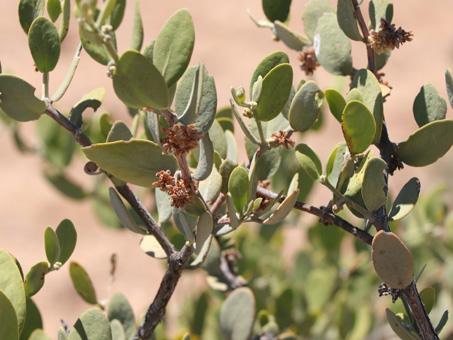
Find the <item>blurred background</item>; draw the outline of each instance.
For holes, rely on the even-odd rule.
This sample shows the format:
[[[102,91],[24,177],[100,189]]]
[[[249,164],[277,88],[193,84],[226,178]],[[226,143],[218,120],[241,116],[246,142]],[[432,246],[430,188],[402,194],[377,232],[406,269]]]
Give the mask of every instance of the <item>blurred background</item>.
[[[139,247],[140,236],[123,230],[115,230],[104,226],[94,214],[91,202],[71,200],[57,192],[42,175],[43,165],[39,155],[18,152],[10,131],[0,124],[0,177],[3,183],[0,190],[0,247],[16,256],[26,272],[34,263],[45,259],[43,232],[48,225],[54,228],[65,218],[72,220],[78,232],[78,243],[71,259],[83,265],[93,279],[99,300],[106,298],[113,292],[120,291],[126,294],[137,315],[143,313],[153,299],[164,271],[163,264],[143,253]],[[231,86],[248,88],[253,70],[265,56],[277,50],[282,50],[289,54],[294,71],[294,83],[307,78],[298,65],[298,53],[288,48],[282,43],[273,41],[270,30],[257,28],[247,15],[247,8],[259,19],[264,17],[260,1],[244,0],[219,1],[195,0],[148,1],[142,0],[140,4],[145,34],[144,46],[155,38],[165,21],[177,10],[184,7],[189,9],[194,21],[196,40],[191,66],[202,60],[216,82],[219,108],[227,106]],[[446,95],[444,75],[445,69],[453,64],[453,31],[451,27],[453,1],[437,0],[425,1],[399,0],[394,3],[394,24],[414,33],[414,40],[394,51],[384,70],[385,79],[393,89],[384,106],[390,138],[393,142],[401,142],[418,128],[412,114],[413,101],[423,84],[431,82],[445,99]],[[18,1],[2,1],[0,7],[0,58],[4,73],[11,73],[28,81],[37,88],[36,94],[40,96],[41,75],[35,72],[26,37],[18,22]],[[62,319],[71,326],[80,314],[89,306],[78,297],[71,283],[67,266],[47,276],[45,286],[34,298],[43,316],[45,331],[54,337]],[[106,76],[106,68],[94,61],[82,50],[81,60],[72,84],[64,97],[55,107],[65,114],[85,94],[99,87],[106,88],[105,100],[99,111],[109,111],[115,118],[130,121],[126,107],[115,97],[110,79]],[[423,195],[442,183],[451,185],[452,151],[434,165],[424,168],[407,167],[390,179],[390,187],[394,186],[394,197],[405,182],[416,175],[421,181]],[[317,151],[323,161],[333,146],[342,139],[341,128],[327,110],[321,130],[316,133],[309,132],[300,137]],[[78,44],[78,33],[76,19],[71,16],[71,26],[67,37],[62,46],[62,53],[57,68],[51,75],[51,93],[55,91],[65,75]],[[202,274],[185,273],[168,310],[169,318],[177,318],[183,297],[197,294],[206,284]],[[289,261],[303,242],[303,233],[300,229],[307,224],[307,215],[299,215],[302,220],[287,228],[286,237],[282,251]],[[133,3],[129,0],[123,23],[117,32],[119,53],[127,49],[132,29]],[[301,14],[306,1],[293,1],[289,26],[295,31],[303,32]],[[71,178],[83,186],[85,181],[91,180],[83,171],[84,162],[80,157],[71,164]],[[318,206],[327,204],[330,192],[316,185],[306,202]],[[366,53],[362,44],[353,44],[354,67],[359,68],[366,67]],[[324,90],[333,84],[333,77],[319,67],[312,78]],[[31,122],[22,124],[22,137],[29,146],[36,142],[35,125]],[[115,280],[110,282],[110,257],[114,252],[117,256],[117,268]],[[451,203],[451,193],[444,196],[447,204]],[[349,86],[349,79],[344,79],[344,90]],[[242,141],[243,136],[237,133],[237,137]],[[449,106],[447,118],[452,114]],[[387,298],[383,305],[391,303]],[[84,116],[93,114],[89,110]]]

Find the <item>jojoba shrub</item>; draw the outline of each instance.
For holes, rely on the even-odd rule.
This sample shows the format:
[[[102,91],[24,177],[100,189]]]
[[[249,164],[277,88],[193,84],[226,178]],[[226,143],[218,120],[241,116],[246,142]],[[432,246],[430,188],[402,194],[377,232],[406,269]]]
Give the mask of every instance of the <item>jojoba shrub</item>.
[[[291,0],[262,0],[265,19],[258,20],[250,13],[251,22],[262,28],[269,28],[282,49],[297,51],[301,69],[291,67],[289,53],[277,49],[257,62],[249,83],[229,88],[230,103],[226,108],[218,105],[215,77],[203,62],[192,60],[196,31],[190,11],[182,8],[170,16],[151,42],[144,44],[143,14],[138,0],[131,4],[123,0],[19,0],[19,23],[27,37],[29,50],[43,83],[37,85],[0,69],[0,115],[5,126],[10,129],[19,152],[38,150],[24,141],[20,132],[22,122],[35,122],[38,131],[39,154],[49,166],[44,173],[46,180],[62,194],[75,200],[92,200],[101,224],[114,225],[139,235],[142,253],[164,263],[165,271],[157,292],[144,315],[136,315],[127,298],[128,291],[114,293],[106,299],[100,299],[87,270],[71,256],[77,245],[77,228],[68,216],[55,228],[47,227],[43,233],[46,259],[23,271],[18,258],[0,249],[0,339],[31,340],[53,339],[44,330],[40,312],[32,297],[42,289],[48,275],[66,265],[75,290],[92,308],[82,312],[74,325],[65,324],[53,333],[59,339],[119,340],[132,339],[387,339],[392,330],[401,339],[438,339],[440,331],[448,332],[448,307],[452,301],[451,253],[453,218],[444,199],[448,189],[441,186],[420,196],[421,183],[417,177],[406,178],[403,185],[393,190],[392,176],[409,168],[430,166],[449,151],[453,143],[453,120],[445,118],[449,107],[453,107],[453,76],[448,67],[445,72],[447,102],[430,82],[423,85],[413,101],[413,118],[419,127],[403,140],[392,141],[386,121],[386,101],[395,95],[382,70],[391,57],[415,38],[413,32],[393,22],[394,10],[403,10],[389,0],[338,0],[335,4],[326,0],[307,0],[302,16],[303,33],[289,27]],[[72,84],[81,58],[91,58],[98,63],[99,73],[111,79],[114,94],[124,105],[125,118],[115,121],[107,111],[91,117],[86,113],[101,107],[106,90],[93,88],[64,111],[58,104]],[[203,272],[207,288],[181,302],[178,323],[166,328],[164,314],[181,277],[189,271]],[[64,50],[70,21],[77,20],[79,43],[65,77],[53,93],[49,82]],[[342,134],[325,161],[318,156],[317,147],[304,139],[308,132],[323,134],[323,121],[332,120]],[[285,242],[284,225],[298,225],[310,214],[313,218],[303,225],[305,240],[295,251],[293,262],[281,257]],[[132,37],[128,48],[119,47],[115,34],[123,22],[126,6],[134,6]],[[93,188],[89,193],[66,173],[72,158],[84,159],[85,166],[80,178],[93,178]],[[323,206],[308,204],[311,188],[323,186],[331,193]],[[316,72],[321,68],[336,77],[335,87],[321,88],[316,81]],[[366,56],[366,67],[359,67],[351,56],[352,41]],[[112,256],[112,278],[117,262]],[[385,313],[376,305],[386,303]]]

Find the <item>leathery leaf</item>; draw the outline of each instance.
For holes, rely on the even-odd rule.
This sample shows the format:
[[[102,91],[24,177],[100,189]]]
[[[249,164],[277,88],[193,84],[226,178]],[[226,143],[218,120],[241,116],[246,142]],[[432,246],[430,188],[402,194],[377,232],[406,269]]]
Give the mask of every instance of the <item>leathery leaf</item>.
[[[74,325],[69,335],[69,340],[86,340],[90,339],[103,340],[111,340],[112,338],[111,330],[110,325],[108,320],[104,314],[99,308],[95,307],[90,309],[86,311],[82,314]]]
[[[387,164],[380,158],[371,158],[367,163],[365,171],[364,176],[362,187],[362,196],[365,204],[368,210],[372,212],[375,211],[383,205],[386,201],[386,196],[384,192],[385,182],[383,170],[387,168]]]
[[[249,180],[247,171],[241,167],[236,167],[231,173],[229,177],[228,190],[232,197],[234,204],[235,208],[241,215],[247,203],[248,195]]]
[[[79,264],[71,260],[69,269],[70,273],[71,279],[73,283],[74,287],[79,295],[88,303],[93,305],[98,303],[97,300],[95,291],[91,280],[84,268]]]
[[[57,29],[54,24],[44,17],[39,17],[34,20],[29,30],[28,37],[28,42],[31,54],[38,70],[43,73],[52,71],[57,65],[60,55],[60,40]]]
[[[300,132],[303,132],[308,130],[314,125],[318,118],[321,110],[321,106],[323,102],[324,94],[319,88],[317,84],[313,81],[308,81],[298,90],[291,104],[289,115],[289,121],[292,128]]]
[[[375,134],[376,128],[375,122],[371,113],[365,105],[358,101],[351,101],[346,106],[343,112],[342,119],[342,127],[343,133],[351,154],[361,153],[369,147],[373,141],[373,138]]]
[[[268,218],[262,223],[269,225],[278,223],[284,220],[288,214],[292,211],[297,200],[300,190],[298,189],[294,191],[287,197],[285,199],[278,207],[276,211]]]
[[[414,177],[409,180],[403,187],[394,201],[388,217],[390,221],[395,221],[403,218],[409,214],[414,208],[419,196],[420,190],[420,182],[418,178]]]
[[[307,144],[300,144],[295,147],[296,153],[296,157],[303,169],[308,175],[312,179],[318,181],[322,173],[322,164],[318,156],[314,150],[310,148]]]

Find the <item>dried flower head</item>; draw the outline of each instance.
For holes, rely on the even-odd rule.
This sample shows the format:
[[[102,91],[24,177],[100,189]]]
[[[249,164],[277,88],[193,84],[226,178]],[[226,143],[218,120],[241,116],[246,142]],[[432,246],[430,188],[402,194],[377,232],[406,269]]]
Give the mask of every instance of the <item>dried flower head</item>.
[[[201,137],[203,133],[198,131],[193,124],[188,125],[175,125],[171,128],[161,128],[167,135],[163,140],[163,148],[165,153],[170,154],[182,155],[190,151],[199,147],[199,143],[198,142]]]
[[[320,64],[315,54],[315,51],[313,46],[308,46],[300,53],[299,57],[300,65],[301,69],[305,72],[306,75],[310,75],[314,73],[315,70]]]
[[[172,199],[170,203],[172,207],[183,209],[186,204],[190,204],[194,202],[194,196],[190,194],[193,193],[189,183],[183,179],[177,179],[170,174],[172,173],[169,170],[165,171],[161,171],[156,174],[158,181],[153,183],[153,188],[158,188],[163,191],[167,193]]]
[[[412,32],[407,32],[400,27],[396,29],[394,24],[390,24],[389,22],[384,19],[381,19],[380,27],[380,31],[376,32],[372,29],[368,38],[368,43],[373,49],[376,53],[381,54],[388,50],[392,50],[396,47],[397,48],[405,42],[412,41],[413,37]]]
[[[278,133],[274,133],[271,135],[271,139],[268,144],[270,148],[275,148],[279,146],[283,146],[287,149],[291,148],[289,147],[294,147],[295,143],[295,142],[290,139],[292,133],[283,131],[284,130],[279,130],[279,132]]]

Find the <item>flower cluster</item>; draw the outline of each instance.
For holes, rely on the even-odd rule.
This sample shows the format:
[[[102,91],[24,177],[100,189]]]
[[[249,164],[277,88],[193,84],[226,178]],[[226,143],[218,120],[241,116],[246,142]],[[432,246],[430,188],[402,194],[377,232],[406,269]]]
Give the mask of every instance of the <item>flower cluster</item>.
[[[153,188],[158,188],[163,191],[167,193],[171,198],[171,206],[182,209],[188,204],[194,203],[194,197],[195,196],[191,195],[192,191],[188,182],[183,179],[178,179],[172,176],[170,170],[164,171],[163,170],[156,174],[158,181],[153,183]]]
[[[165,153],[170,154],[182,155],[190,151],[199,147],[199,143],[198,142],[201,137],[203,133],[198,131],[193,124],[188,125],[175,125],[171,128],[161,128],[167,135],[163,140],[163,149]]]
[[[381,54],[388,50],[392,50],[396,47],[397,49],[401,45],[406,42],[412,41],[413,37],[412,32],[407,32],[400,27],[396,29],[394,24],[390,24],[389,22],[381,18],[380,31],[376,32],[372,29],[368,38],[368,43],[373,49],[376,53]]]
[[[313,74],[315,70],[320,64],[315,54],[315,51],[313,46],[309,46],[301,52],[299,56],[300,65],[301,69],[305,72],[306,75],[310,75]]]
[[[289,147],[294,147],[295,143],[295,142],[290,139],[291,133],[283,131],[284,130],[279,130],[279,132],[278,133],[274,133],[271,135],[271,139],[268,143],[270,148],[275,148],[279,146],[283,146],[287,149],[289,149]]]

